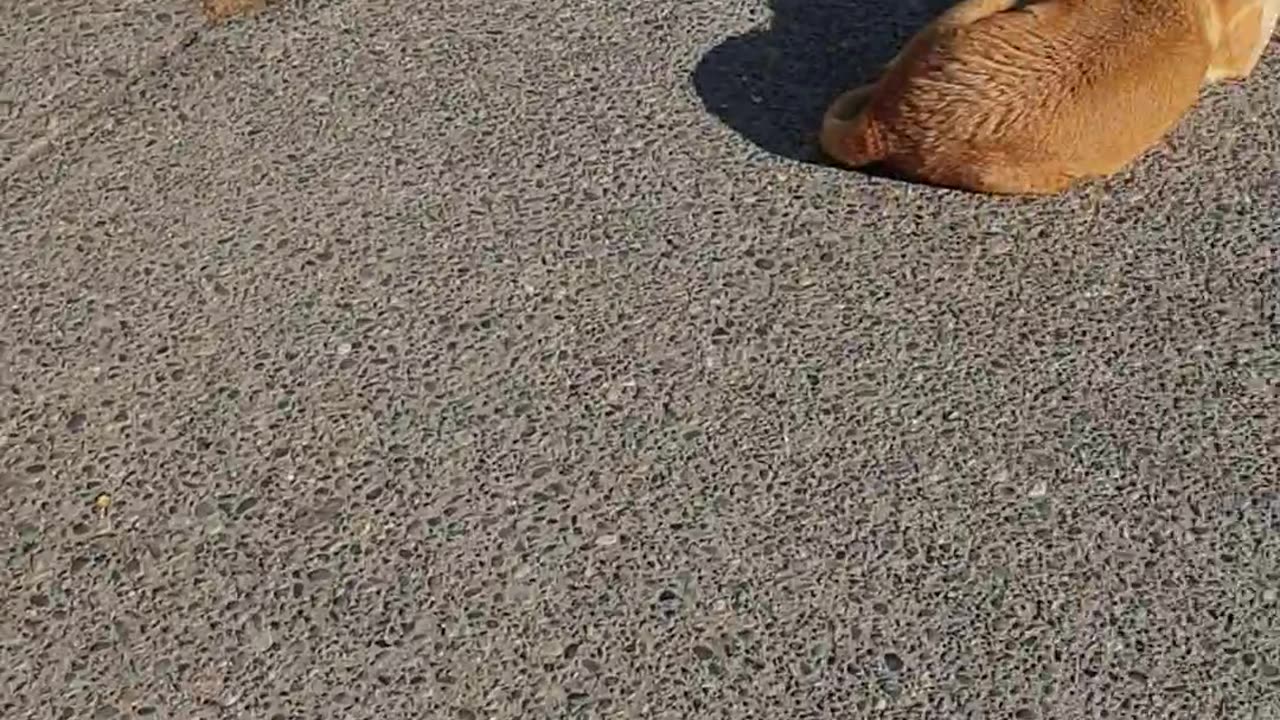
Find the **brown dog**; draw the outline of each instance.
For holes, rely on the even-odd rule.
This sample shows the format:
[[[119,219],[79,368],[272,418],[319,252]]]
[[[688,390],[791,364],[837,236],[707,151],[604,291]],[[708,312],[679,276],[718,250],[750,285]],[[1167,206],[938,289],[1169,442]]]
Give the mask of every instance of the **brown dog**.
[[[997,194],[1047,194],[1063,190],[1079,179],[1112,175],[1162,139],[1196,102],[1203,84],[1247,77],[1257,64],[1280,16],[1280,0],[1042,0],[1021,5],[1017,0],[963,0],[912,38],[875,83],[843,94],[828,108],[819,138],[824,151],[845,166],[856,167],[876,164],[907,178],[943,186]]]

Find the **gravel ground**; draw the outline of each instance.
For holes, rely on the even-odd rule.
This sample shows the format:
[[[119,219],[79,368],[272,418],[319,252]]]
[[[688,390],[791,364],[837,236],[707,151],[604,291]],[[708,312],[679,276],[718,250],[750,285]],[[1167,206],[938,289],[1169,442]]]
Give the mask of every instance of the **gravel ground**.
[[[1,10],[0,99],[0,710],[3,718],[442,718],[1005,718],[1280,719],[1280,51],[1248,83],[1213,89],[1167,143],[1120,176],[1049,200],[992,199],[862,176],[816,163],[810,135],[823,102],[886,58],[937,3],[824,0],[291,2],[250,20],[203,28],[195,2],[9,2]]]

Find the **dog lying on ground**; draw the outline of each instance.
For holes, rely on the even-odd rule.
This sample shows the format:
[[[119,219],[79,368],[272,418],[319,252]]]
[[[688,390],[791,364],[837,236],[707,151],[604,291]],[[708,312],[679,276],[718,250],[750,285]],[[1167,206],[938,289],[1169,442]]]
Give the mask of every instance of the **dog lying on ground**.
[[[941,186],[995,194],[1051,194],[1067,189],[1074,181],[1113,175],[1167,135],[1196,101],[1204,84],[1246,78],[1258,63],[1280,17],[1279,0],[962,0],[913,37],[875,83],[842,94],[828,107],[819,136],[823,151],[847,167],[877,165],[902,177]]]

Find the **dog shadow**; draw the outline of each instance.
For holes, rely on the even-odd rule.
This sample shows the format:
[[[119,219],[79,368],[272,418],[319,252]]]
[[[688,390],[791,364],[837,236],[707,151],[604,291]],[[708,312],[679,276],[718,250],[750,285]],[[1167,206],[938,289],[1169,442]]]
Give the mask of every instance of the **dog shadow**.
[[[724,123],[766,152],[801,162],[824,165],[830,164],[817,145],[817,131],[826,106],[842,91],[873,80],[912,34],[949,6],[955,0],[770,0],[772,19],[768,26],[728,39],[706,53],[692,73],[692,83],[704,106]]]

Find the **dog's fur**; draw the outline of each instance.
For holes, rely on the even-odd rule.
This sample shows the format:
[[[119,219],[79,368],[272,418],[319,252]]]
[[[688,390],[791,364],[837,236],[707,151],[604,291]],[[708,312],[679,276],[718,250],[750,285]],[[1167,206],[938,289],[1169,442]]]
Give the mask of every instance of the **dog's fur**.
[[[202,0],[202,6],[206,19],[212,23],[219,22],[233,18],[252,15],[265,9],[268,0]]]
[[[876,165],[902,177],[932,184],[994,194],[1048,194],[1064,190],[1077,180],[1114,174],[1163,138],[1196,101],[1204,84],[1247,77],[1260,59],[1280,15],[1280,0],[1032,0],[963,0],[913,37],[875,83],[840,95],[828,108],[819,137],[824,152],[847,167]]]

